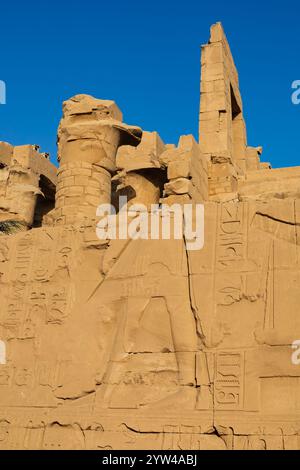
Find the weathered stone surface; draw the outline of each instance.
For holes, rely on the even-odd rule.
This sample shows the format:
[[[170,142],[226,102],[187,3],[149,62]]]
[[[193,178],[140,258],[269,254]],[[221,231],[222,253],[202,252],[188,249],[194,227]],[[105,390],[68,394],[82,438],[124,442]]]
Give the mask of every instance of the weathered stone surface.
[[[144,130],[141,142],[137,147],[127,146],[123,146],[118,150],[116,164],[117,168],[121,170],[125,170],[128,172],[142,169],[153,168],[160,168],[159,158],[165,149],[165,145],[161,139],[157,132],[145,132]]]
[[[96,99],[88,95],[76,95],[63,104],[63,117],[58,128],[58,159],[60,163],[60,170],[58,174],[58,190],[56,194],[56,206],[54,211],[49,215],[45,221],[48,225],[60,225],[80,222],[86,214],[90,219],[92,214],[95,215],[98,205],[111,203],[111,175],[116,171],[116,156],[118,148],[123,145],[129,145],[136,146],[141,142],[142,130],[137,127],[125,125],[122,121],[122,113],[113,101]],[[74,194],[70,191],[73,186],[81,189],[80,193]]]
[[[13,146],[4,142],[0,142],[0,220],[16,220],[24,223],[24,228],[41,225],[43,216],[54,207],[55,187],[57,182],[56,167],[50,163],[46,154],[39,153],[39,147],[33,145]]]
[[[260,162],[261,148],[247,145],[237,73],[221,24],[212,26],[210,42],[203,48],[202,61],[200,144],[191,136],[182,136],[177,146],[163,143],[157,134],[122,124],[122,114],[114,103],[79,94],[64,104],[64,114],[58,132],[59,166],[57,181],[54,168],[35,146],[14,147],[0,142],[0,177],[1,217],[18,216],[30,229],[37,218],[36,192],[56,185],[55,207],[31,230],[0,238],[0,341],[7,358],[0,358],[0,449],[151,449],[164,450],[215,449],[219,450],[300,449],[300,367],[294,359],[300,356],[290,345],[300,338],[300,168],[271,169],[269,164]],[[121,211],[116,196],[126,196],[129,200],[127,216],[132,215],[136,204],[145,204],[145,214],[162,220],[159,203],[169,206],[204,204],[204,247],[189,251],[186,236],[179,239],[98,239],[96,232],[96,208],[101,202],[112,203],[119,212],[115,218],[121,226]],[[16,200],[23,202],[16,208]]]

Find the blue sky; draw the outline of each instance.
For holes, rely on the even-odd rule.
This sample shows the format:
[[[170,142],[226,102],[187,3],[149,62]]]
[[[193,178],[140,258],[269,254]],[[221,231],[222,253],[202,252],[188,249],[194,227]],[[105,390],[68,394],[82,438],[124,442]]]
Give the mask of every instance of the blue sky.
[[[159,0],[110,0],[10,1],[4,0],[1,4],[1,45],[0,78],[7,84],[7,105],[0,105],[0,138],[13,144],[38,143],[43,151],[50,151],[52,160],[56,162],[56,131],[61,114],[61,102],[76,93],[88,93],[103,99],[114,99],[122,110],[126,123],[139,125],[146,130],[157,130],[166,143],[176,143],[180,135],[192,133],[197,137],[198,127],[200,54],[200,45],[206,43],[209,37],[209,27],[213,22],[222,21],[239,71],[248,135],[248,145],[264,147],[263,160],[271,162],[274,167],[300,165],[300,106],[293,105],[291,99],[291,85],[294,80],[300,80],[300,2],[287,0],[283,2],[256,0],[241,1],[223,0]]]

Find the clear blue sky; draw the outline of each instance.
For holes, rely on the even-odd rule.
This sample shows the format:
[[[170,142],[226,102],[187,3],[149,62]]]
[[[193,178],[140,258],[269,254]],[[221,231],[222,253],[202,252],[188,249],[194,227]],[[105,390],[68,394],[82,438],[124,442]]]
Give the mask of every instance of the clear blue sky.
[[[61,114],[61,102],[76,93],[89,93],[99,98],[115,100],[123,112],[126,123],[139,125],[146,130],[157,130],[166,143],[176,143],[181,134],[193,133],[197,137],[199,98],[200,45],[208,41],[210,24],[222,20],[238,68],[247,124],[249,145],[264,147],[264,161],[270,161],[274,167],[300,165],[300,107],[291,103],[291,82],[300,79],[300,1],[214,0],[80,0],[24,1],[2,0],[1,5],[1,45],[0,78],[7,83],[7,105],[0,105],[0,139],[16,144],[36,143],[56,161],[56,130]]]

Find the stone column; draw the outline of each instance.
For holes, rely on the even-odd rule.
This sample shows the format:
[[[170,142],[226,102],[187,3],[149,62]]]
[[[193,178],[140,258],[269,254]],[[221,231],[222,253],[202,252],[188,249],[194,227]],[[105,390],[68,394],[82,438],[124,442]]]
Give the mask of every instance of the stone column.
[[[122,113],[113,101],[99,100],[87,95],[77,95],[65,102],[63,106],[63,115],[58,132],[58,159],[60,163],[58,175],[55,210],[53,215],[55,224],[71,224],[79,221],[86,217],[95,219],[97,207],[101,204],[111,204],[111,177],[116,170],[115,163],[118,148],[122,145],[128,145],[137,146],[141,140],[142,132],[140,128],[122,123]]]
[[[236,198],[236,194],[238,182],[238,176],[242,173],[245,166],[246,150],[247,143],[242,101],[239,88],[239,80],[238,75],[226,36],[221,24],[217,23],[211,27],[210,42],[202,47],[201,70],[200,128],[200,149],[207,159],[209,172],[209,195],[218,199],[218,195],[231,193],[233,198]]]

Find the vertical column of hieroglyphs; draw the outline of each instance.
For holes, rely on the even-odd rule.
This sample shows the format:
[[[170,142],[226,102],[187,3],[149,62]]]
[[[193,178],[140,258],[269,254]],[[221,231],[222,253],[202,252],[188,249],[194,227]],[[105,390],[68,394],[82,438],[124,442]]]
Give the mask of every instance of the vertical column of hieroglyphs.
[[[214,401],[216,410],[243,410],[244,378],[244,372],[243,335],[239,338],[236,334],[235,315],[234,306],[239,304],[243,295],[243,287],[245,283],[245,276],[242,271],[246,254],[246,227],[247,219],[245,215],[246,205],[239,203],[221,204],[219,215],[219,221],[217,233],[215,287],[215,305],[216,325],[219,329],[218,338],[218,352],[216,353],[214,391]]]

